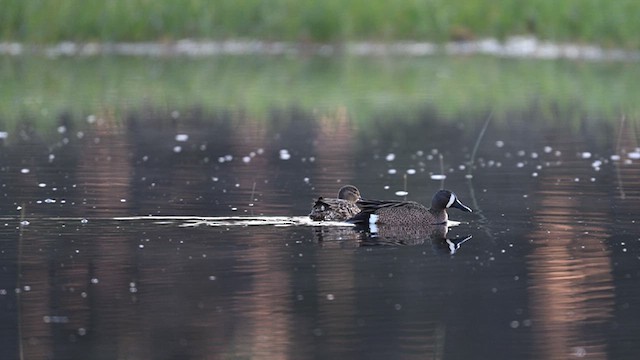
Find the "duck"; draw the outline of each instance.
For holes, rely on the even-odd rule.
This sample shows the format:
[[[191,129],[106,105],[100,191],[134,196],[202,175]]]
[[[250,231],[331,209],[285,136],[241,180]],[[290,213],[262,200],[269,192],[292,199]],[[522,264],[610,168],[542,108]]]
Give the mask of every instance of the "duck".
[[[450,208],[456,208],[465,212],[472,212],[472,209],[461,203],[457,196],[452,191],[442,189],[436,192],[432,198],[431,207],[427,208],[421,204],[413,201],[375,200],[368,200],[360,199],[355,204],[360,208],[360,212],[346,221],[357,225],[367,224],[372,228],[378,225],[420,227],[429,227],[439,225],[446,225],[448,220],[448,215],[446,210]]]
[[[360,212],[360,208],[356,204],[357,201],[361,199],[359,190],[354,185],[345,185],[339,189],[337,198],[328,198],[320,197],[313,203],[311,212],[308,216],[315,221],[344,221],[353,217]]]

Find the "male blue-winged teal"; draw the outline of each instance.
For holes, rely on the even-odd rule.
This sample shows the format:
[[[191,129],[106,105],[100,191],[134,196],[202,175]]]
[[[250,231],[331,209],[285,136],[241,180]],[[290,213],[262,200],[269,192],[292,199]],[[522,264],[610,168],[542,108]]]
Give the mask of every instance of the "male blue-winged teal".
[[[360,212],[360,208],[356,205],[356,201],[360,200],[360,192],[354,185],[346,185],[339,190],[337,198],[327,198],[319,197],[314,203],[309,217],[315,221],[343,221],[353,217]]]
[[[389,225],[422,227],[445,224],[449,218],[446,209],[453,207],[468,212],[473,212],[470,208],[462,204],[453,192],[446,190],[440,190],[434,195],[430,209],[416,202],[410,201],[359,200],[357,204],[362,211],[347,221],[356,224],[370,224],[374,226],[377,224],[385,224]]]

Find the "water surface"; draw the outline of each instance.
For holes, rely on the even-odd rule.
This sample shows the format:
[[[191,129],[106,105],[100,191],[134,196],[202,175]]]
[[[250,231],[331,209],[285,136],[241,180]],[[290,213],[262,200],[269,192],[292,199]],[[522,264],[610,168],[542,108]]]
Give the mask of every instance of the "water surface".
[[[363,120],[343,108],[318,111],[304,107],[275,107],[262,114],[221,109],[214,112],[195,106],[176,112],[161,107],[50,116],[45,127],[28,116],[4,122],[7,135],[0,139],[0,244],[0,297],[3,351],[11,358],[146,358],[163,359],[186,358],[381,358],[500,359],[633,358],[638,349],[640,239],[636,222],[640,196],[638,121],[622,114],[604,116],[585,108],[549,110],[532,99],[528,106],[497,114],[476,110],[446,117],[431,107],[415,106],[396,116],[380,113]],[[370,237],[347,226],[313,226],[303,220],[316,196],[332,196],[344,183],[356,184],[366,198],[403,199],[395,193],[406,190],[408,199],[429,205],[432,194],[443,186],[456,192],[461,201],[475,210],[472,214],[451,210],[450,216],[461,223],[444,233],[409,229]],[[241,222],[249,219],[270,220],[261,224]]]

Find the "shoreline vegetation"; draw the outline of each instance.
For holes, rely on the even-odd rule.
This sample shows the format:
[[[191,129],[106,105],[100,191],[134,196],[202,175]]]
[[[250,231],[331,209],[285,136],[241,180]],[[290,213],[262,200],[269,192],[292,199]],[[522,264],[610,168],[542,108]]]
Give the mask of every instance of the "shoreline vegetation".
[[[459,56],[435,55],[423,57],[405,56],[392,57],[250,56],[181,57],[109,56],[74,57],[8,56],[0,58],[0,131],[14,128],[17,123],[26,118],[36,128],[56,128],[53,119],[63,115],[70,119],[83,119],[92,114],[119,114],[116,118],[132,113],[169,114],[197,109],[209,114],[224,112],[239,117],[268,118],[273,112],[296,110],[316,116],[330,115],[341,109],[357,122],[364,124],[373,119],[400,119],[413,122],[424,111],[437,114],[439,118],[460,121],[491,112],[496,123],[503,123],[525,110],[546,113],[562,114],[563,121],[578,124],[586,117],[592,121],[618,121],[621,113],[632,119],[640,118],[640,86],[636,80],[640,73],[636,62],[615,62],[560,60],[506,59],[493,56]]]
[[[81,0],[45,1],[0,0],[0,42],[36,44],[54,44],[63,42],[90,43],[173,42],[183,39],[194,39],[198,41],[218,41],[254,39],[267,42],[289,42],[311,44],[335,44],[351,42],[401,42],[410,41],[442,44],[450,42],[494,38],[501,42],[512,36],[527,36],[554,43],[593,44],[605,48],[640,49],[640,24],[633,16],[640,13],[640,2],[629,0],[612,1],[500,0],[352,0],[348,1],[336,0],[220,0],[213,2],[198,0],[175,1],[171,0],[129,0],[91,1]]]
[[[408,121],[420,111],[432,111],[448,120],[491,111],[498,122],[523,109],[567,114],[567,122],[578,117],[616,121],[622,113],[633,119],[640,119],[640,87],[636,81],[640,56],[640,23],[632,16],[640,13],[640,1],[522,0],[242,0],[183,0],[88,0],[42,1],[0,0],[0,131],[28,118],[37,127],[53,126],[50,118],[69,113],[79,120],[96,113],[151,111],[184,112],[195,107],[211,113],[221,111],[263,117],[276,110],[298,108],[313,114],[331,113],[343,108],[359,122],[384,114],[403,114]]]

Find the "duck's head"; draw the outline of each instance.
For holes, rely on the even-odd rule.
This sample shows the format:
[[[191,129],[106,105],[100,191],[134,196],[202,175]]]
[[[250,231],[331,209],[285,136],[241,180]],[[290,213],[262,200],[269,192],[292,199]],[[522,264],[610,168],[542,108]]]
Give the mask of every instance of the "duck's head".
[[[431,209],[442,210],[449,208],[456,208],[466,212],[473,212],[470,208],[460,202],[457,197],[454,193],[448,190],[439,190],[434,196],[432,200]]]
[[[338,197],[339,199],[343,199],[351,202],[355,202],[357,201],[361,198],[359,190],[354,186],[352,185],[345,185],[340,189],[338,193]]]

